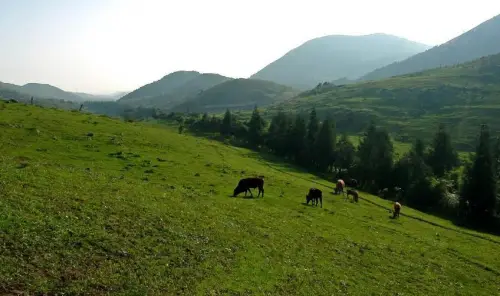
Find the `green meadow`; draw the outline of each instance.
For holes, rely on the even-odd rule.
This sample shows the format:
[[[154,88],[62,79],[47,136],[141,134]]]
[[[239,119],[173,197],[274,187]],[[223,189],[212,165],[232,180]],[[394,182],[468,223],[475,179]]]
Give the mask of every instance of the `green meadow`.
[[[410,209],[404,205],[400,219],[390,219],[391,202],[363,193],[358,204],[332,194],[333,184],[266,156],[206,139],[178,133],[176,129],[152,123],[129,123],[103,116],[14,104],[0,103],[0,294],[19,295],[309,295],[500,295],[500,238],[457,227],[448,221]],[[246,198],[243,194],[235,198],[230,195],[241,177],[264,175],[265,198]],[[323,189],[323,207],[305,205],[305,196],[310,186]]]

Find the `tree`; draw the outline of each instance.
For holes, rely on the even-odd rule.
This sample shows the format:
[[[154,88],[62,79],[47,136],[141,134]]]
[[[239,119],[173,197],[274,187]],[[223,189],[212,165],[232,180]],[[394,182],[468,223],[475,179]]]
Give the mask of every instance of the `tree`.
[[[477,222],[484,222],[486,218],[492,217],[495,213],[496,205],[497,182],[494,170],[493,156],[491,150],[491,143],[488,125],[482,125],[480,132],[479,141],[473,161],[472,165],[468,167],[464,175],[463,188],[461,194],[461,204],[465,205],[472,218]]]
[[[296,119],[287,136],[288,140],[287,141],[290,154],[297,163],[303,165],[307,163],[308,154],[307,153],[307,144],[306,140],[307,134],[306,121],[299,115],[297,115]]]
[[[231,113],[228,108],[226,111],[220,127],[220,132],[222,136],[229,136],[232,132],[232,127],[233,129],[232,123],[233,121]]]
[[[393,154],[394,150],[392,141],[386,131],[377,129],[374,122],[372,121],[366,131],[358,147],[357,155],[358,155],[356,167],[361,180],[368,186],[364,186],[370,191],[375,192],[383,188],[389,187],[393,182],[389,176],[391,175],[393,166]]]
[[[336,138],[333,125],[331,123],[329,119],[324,120],[322,124],[314,145],[314,157],[317,169],[322,172],[326,172],[331,167],[334,162],[334,155],[336,140]]]
[[[436,205],[439,201],[433,191],[433,186],[431,181],[432,173],[431,169],[426,165],[424,157],[425,145],[422,140],[417,139],[408,153],[407,153],[395,164],[393,176],[395,182],[403,191],[406,200],[409,204],[419,208],[427,208],[431,206]]]
[[[319,124],[315,108],[313,108],[310,113],[310,114],[307,131],[307,136],[308,154],[310,155],[314,155],[314,147],[318,133],[319,129]]]
[[[251,145],[256,147],[263,143],[264,141],[263,137],[264,129],[266,124],[264,120],[260,115],[258,108],[255,106],[250,120],[248,124],[248,140]]]
[[[427,160],[428,165],[432,168],[434,174],[438,177],[443,177],[447,172],[451,170],[459,164],[458,159],[458,155],[451,144],[451,140],[450,136],[445,129],[444,125],[441,124],[438,129],[435,135]]]
[[[336,145],[335,160],[335,165],[339,170],[344,169],[350,169],[354,163],[356,150],[355,146],[350,142],[347,134],[343,133],[340,138]]]
[[[492,151],[493,157],[494,170],[497,180],[500,179],[500,137],[497,137],[494,144],[493,149],[493,153]]]
[[[269,149],[279,156],[284,157],[287,153],[287,143],[290,121],[287,115],[283,112],[279,111],[277,115],[272,118],[271,123],[269,128],[266,142]]]

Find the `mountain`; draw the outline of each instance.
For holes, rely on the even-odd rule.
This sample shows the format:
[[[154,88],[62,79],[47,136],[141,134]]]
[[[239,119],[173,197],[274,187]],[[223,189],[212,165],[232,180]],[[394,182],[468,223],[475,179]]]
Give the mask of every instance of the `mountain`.
[[[443,66],[448,66],[467,62],[485,56],[500,53],[500,15],[497,15],[463,34],[441,45],[432,48],[424,52],[415,55],[403,61],[396,62],[373,71],[362,77],[361,80],[368,80],[381,79],[393,76],[416,72]]]
[[[207,90],[200,93],[195,97],[180,104],[172,108],[173,111],[186,112],[216,112],[223,111],[228,108],[235,110],[247,110],[252,109],[256,104],[260,107],[269,105],[273,103],[281,102],[290,98],[298,94],[298,91],[291,87],[278,84],[268,81],[253,79],[233,79],[217,85]]]
[[[184,99],[197,95],[201,91],[208,89],[216,85],[231,79],[227,77],[211,73],[201,73],[194,71],[178,71],[167,75],[161,79],[143,86],[136,90],[122,97],[118,102],[134,106],[139,106],[168,108],[174,104],[180,102]]]
[[[86,101],[115,101],[129,93],[127,92],[116,92],[109,94],[92,94],[77,92],[72,93],[78,96],[82,99]]]
[[[492,131],[500,132],[500,60],[500,53],[459,65],[440,68],[379,80],[339,86],[323,84],[292,99],[269,107],[267,112],[275,112],[280,109],[296,112],[308,112],[313,107],[317,108],[318,115],[322,117],[330,116],[336,121],[338,129],[354,133],[361,131],[373,119],[393,133],[399,141],[412,142],[417,136],[426,139],[430,139],[439,123],[444,123],[449,127],[459,150],[473,150],[479,124],[488,123]]]
[[[38,97],[60,99],[75,102],[82,101],[82,98],[75,94],[70,92],[67,92],[54,86],[47,84],[33,83],[29,83],[21,86],[20,91],[27,94]]]
[[[0,82],[0,89],[9,90],[17,92],[25,96],[32,96],[39,99],[53,99],[70,101],[75,102],[80,102],[84,100],[79,96],[74,93],[68,92],[54,86],[47,84],[33,83],[29,83],[22,86],[8,83],[4,83]]]
[[[360,36],[331,35],[310,40],[290,51],[280,58],[250,77],[252,78],[272,81],[280,84],[289,85],[301,89],[309,89],[321,82],[337,80],[342,78],[355,79],[375,69],[396,61],[402,60],[429,48],[429,46],[391,35],[381,34],[372,34]]]

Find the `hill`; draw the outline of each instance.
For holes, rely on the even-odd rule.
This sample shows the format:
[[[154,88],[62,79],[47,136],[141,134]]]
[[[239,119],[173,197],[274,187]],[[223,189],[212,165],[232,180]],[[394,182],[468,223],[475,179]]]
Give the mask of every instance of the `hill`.
[[[173,111],[185,112],[189,110],[189,112],[218,112],[226,110],[228,108],[232,110],[252,110],[256,104],[261,107],[275,103],[284,101],[299,93],[298,91],[290,87],[278,84],[268,81],[253,79],[233,79],[217,85],[207,90],[200,93],[193,98],[172,108]]]
[[[0,254],[1,294],[137,294],[146,295],[183,294],[187,295],[230,294],[317,295],[321,294],[386,295],[404,291],[404,295],[492,295],[497,292],[500,260],[496,252],[500,243],[497,237],[458,228],[448,222],[404,207],[400,220],[388,219],[389,202],[363,193],[358,205],[331,194],[332,184],[284,165],[267,161],[254,153],[207,140],[179,134],[161,126],[122,122],[102,116],[0,103],[0,190],[2,194],[0,201]],[[265,175],[265,197],[257,199],[229,198],[240,177]],[[325,195],[322,208],[303,205],[304,195],[312,185],[322,189]]]
[[[338,129],[353,132],[359,132],[373,119],[386,128],[400,141],[411,142],[417,136],[430,140],[439,123],[444,123],[449,127],[458,149],[468,151],[473,150],[478,127],[483,123],[488,123],[495,133],[500,130],[500,120],[498,116],[500,109],[500,53],[460,65],[436,69],[375,81],[339,86],[325,84],[310,91],[304,92],[297,98],[269,107],[268,112],[276,112],[279,108],[296,112],[308,112],[312,106],[316,108],[320,116],[330,116],[336,120]]]
[[[427,49],[428,46],[391,35],[381,34],[373,34],[361,36],[354,36],[334,35],[313,39],[290,51],[280,58],[250,77],[252,78],[272,81],[280,84],[289,85],[299,89],[309,89],[321,82],[327,82],[343,78],[355,79],[375,69],[397,61],[402,60]]]
[[[500,53],[500,15],[498,15],[463,34],[441,45],[432,48],[424,52],[412,56],[405,60],[393,63],[375,70],[362,77],[361,80],[370,80],[387,78],[393,76],[416,72],[439,67],[454,65],[474,60],[481,57]]]
[[[15,91],[22,94],[39,98],[56,99],[76,102],[83,101],[81,97],[73,93],[65,91],[61,89],[51,85],[47,84],[33,83],[29,83],[21,86],[13,84],[5,83],[0,83],[0,89],[6,89],[10,90]]]
[[[77,92],[72,93],[82,98],[83,100],[88,101],[114,101],[126,95],[129,92],[116,92],[109,94],[92,94]]]
[[[137,106],[152,107],[167,108],[177,103],[181,102],[185,99],[196,95],[201,91],[205,90],[231,79],[217,74],[207,73],[202,74],[195,71],[179,71],[167,75],[161,79],[141,87],[137,90],[133,91],[119,99],[118,102],[136,107]]]
[[[10,85],[0,82],[0,98],[11,100],[10,99],[16,100],[20,102],[27,103],[31,103],[31,97],[35,97],[33,103],[39,106],[53,108],[59,108],[68,110],[71,109],[78,108],[78,104],[70,101],[65,101],[61,99],[45,98],[36,97],[28,94],[19,92],[15,90],[16,85]]]

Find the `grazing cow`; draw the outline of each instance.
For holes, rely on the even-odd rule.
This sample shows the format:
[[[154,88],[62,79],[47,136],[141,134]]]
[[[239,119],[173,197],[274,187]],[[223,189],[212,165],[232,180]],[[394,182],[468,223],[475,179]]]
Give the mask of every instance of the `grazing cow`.
[[[395,202],[393,206],[394,210],[393,214],[393,218],[399,217],[401,208],[401,204],[399,202]]]
[[[350,178],[349,187],[357,188],[358,184],[358,181],[356,179]]]
[[[359,194],[357,190],[353,189],[347,189],[346,199],[351,195],[353,196],[353,200],[356,202],[358,202],[359,196]]]
[[[250,189],[251,188],[258,188],[259,192],[257,198],[262,192],[262,197],[264,197],[264,180],[260,178],[246,178],[240,180],[237,186],[234,190],[233,195],[233,197],[235,197],[240,193],[245,192],[245,197],[247,194],[248,190],[253,198],[253,195]]]
[[[316,188],[311,188],[310,187],[309,192],[306,196],[306,204],[309,204],[310,201],[312,201],[312,205],[318,205],[318,200],[321,204],[321,209],[322,207],[322,191]]]
[[[334,191],[336,191],[333,193],[337,194],[340,194],[340,192],[344,193],[345,184],[343,180],[342,179],[338,179],[340,180],[337,180],[336,187]]]

